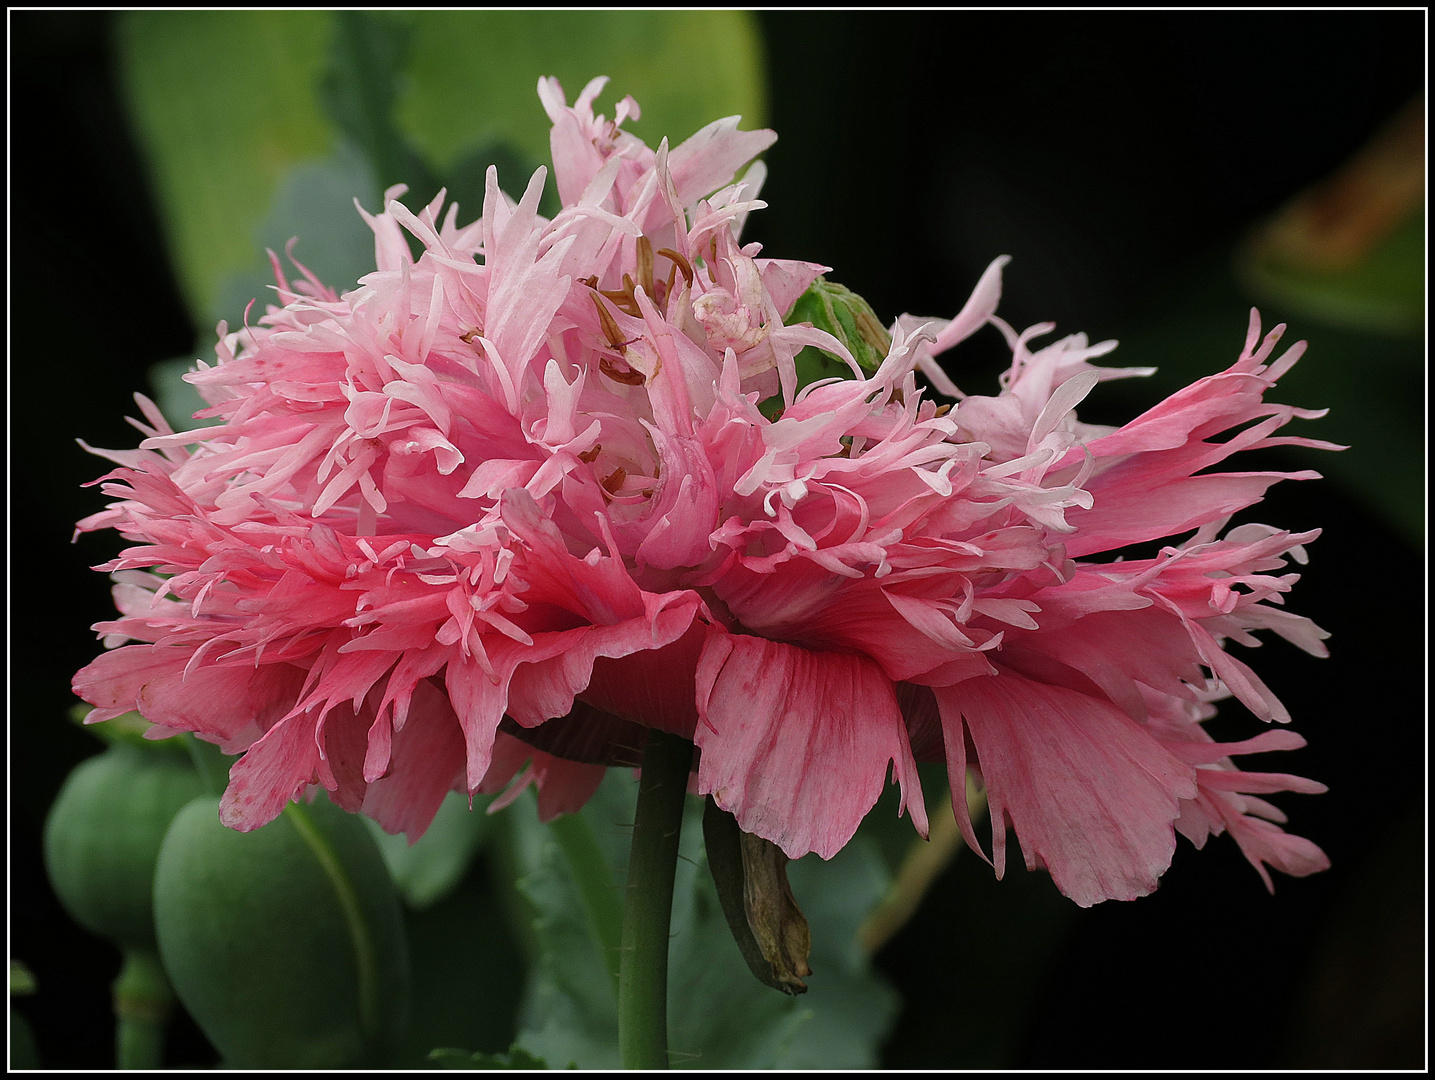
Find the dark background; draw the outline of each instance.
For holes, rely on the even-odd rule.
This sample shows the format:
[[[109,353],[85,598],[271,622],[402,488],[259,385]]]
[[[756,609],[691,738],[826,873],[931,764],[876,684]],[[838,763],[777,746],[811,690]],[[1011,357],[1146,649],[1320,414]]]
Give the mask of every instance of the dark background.
[[[747,227],[771,254],[826,262],[886,320],[901,311],[951,316],[993,256],[1012,254],[1000,313],[1017,328],[1039,321],[1128,341],[1109,363],[1162,364],[1179,383],[1226,367],[1240,350],[1249,303],[1228,271],[1231,250],[1247,228],[1338,166],[1423,85],[1425,15],[1417,12],[763,14],[775,145],[762,210]],[[1424,557],[1351,490],[1326,482],[1279,484],[1255,517],[1284,527],[1324,529],[1290,605],[1333,632],[1331,659],[1318,662],[1277,640],[1252,659],[1312,745],[1254,765],[1321,779],[1329,795],[1282,798],[1295,830],[1327,850],[1334,869],[1306,880],[1279,879],[1272,898],[1225,836],[1196,853],[1184,840],[1156,895],[1080,911],[1018,863],[1001,884],[969,853],[954,861],[919,914],[878,957],[907,1004],[883,1057],[889,1067],[1419,1067],[1424,1061]],[[116,550],[112,533],[68,543],[74,521],[103,505],[98,493],[78,487],[106,468],[74,444],[132,447],[137,435],[121,421],[152,363],[206,346],[210,329],[191,326],[167,264],[156,209],[117,94],[109,13],[11,13],[11,499],[10,953],[33,969],[42,992],[22,1001],[47,1067],[109,1067],[113,1059],[108,994],[118,955],[68,922],[45,884],[38,845],[44,813],[68,770],[99,744],[65,721],[71,674],[97,650],[89,625],[111,613],[106,578],[85,569]],[[991,392],[1005,352],[995,331],[984,330],[948,366],[964,390]],[[1419,344],[1338,334],[1293,317],[1293,333],[1336,355],[1424,355]],[[1163,330],[1200,300],[1230,346],[1218,355],[1195,355]],[[1158,400],[1156,386],[1132,381],[1082,411],[1086,419],[1117,421]],[[1424,375],[1417,361],[1384,407],[1406,418],[1423,410]],[[175,1060],[206,1061],[203,1037],[183,1023],[170,1044]],[[1231,704],[1217,722],[1251,735],[1258,725]],[[1320,467],[1314,452],[1277,459],[1280,467]],[[1296,424],[1302,434],[1336,438],[1319,424]],[[1304,407],[1342,404],[1284,395]]]

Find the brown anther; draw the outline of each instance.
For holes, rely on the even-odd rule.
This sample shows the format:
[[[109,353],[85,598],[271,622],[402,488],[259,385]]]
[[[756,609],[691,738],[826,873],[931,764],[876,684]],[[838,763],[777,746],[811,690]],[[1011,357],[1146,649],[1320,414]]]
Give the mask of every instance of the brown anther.
[[[602,374],[616,382],[626,385],[638,386],[644,384],[646,380],[642,372],[633,369],[623,370],[618,369],[607,356],[599,356],[599,368]]]
[[[650,298],[654,296],[654,279],[653,250],[651,242],[646,235],[642,235],[637,238],[636,245],[638,280]]]
[[[579,283],[595,290],[597,289],[598,281],[597,275],[591,275],[588,277],[579,279]]]
[[[694,273],[692,266],[686,258],[671,248],[658,249],[657,254],[668,258],[683,275],[689,286],[693,285]]]
[[[938,406],[934,413],[934,418],[944,416],[952,409],[952,404],[949,403]]]
[[[600,298],[599,294],[595,292],[592,297],[599,316],[601,328],[610,346],[621,349],[624,345],[624,338],[622,332],[614,318]]]
[[[623,290],[608,291],[599,289],[600,294],[606,298],[626,314],[635,317],[641,317],[641,312],[631,291],[631,283],[625,274],[625,283],[628,287]]]
[[[476,328],[460,335],[460,340],[467,344],[473,344],[474,340],[483,333],[481,328]]]
[[[626,479],[627,474],[625,467],[619,466],[607,477],[601,481],[601,486],[611,495],[615,495]]]
[[[668,314],[668,306],[674,293],[674,286],[678,270],[675,263],[671,269],[664,287],[662,299],[662,309],[665,316]]]
[[[598,456],[601,450],[601,444],[595,444],[592,448],[578,455],[579,460],[585,463],[592,463]]]

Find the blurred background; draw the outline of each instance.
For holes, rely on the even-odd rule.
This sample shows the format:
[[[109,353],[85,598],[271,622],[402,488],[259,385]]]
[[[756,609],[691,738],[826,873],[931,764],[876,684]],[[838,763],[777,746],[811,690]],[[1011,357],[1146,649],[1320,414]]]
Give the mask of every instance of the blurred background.
[[[1019,865],[1000,884],[970,852],[954,858],[874,961],[902,1001],[876,1052],[881,1065],[904,1068],[1420,1068],[1425,1058],[1425,359],[1424,88],[1426,21],[1423,11],[1183,12],[722,13],[706,24],[631,12],[616,24],[582,13],[472,17],[446,28],[440,15],[388,40],[347,39],[331,13],[306,14],[291,32],[240,24],[251,15],[11,12],[11,404],[10,953],[33,971],[39,992],[12,1003],[31,1025],[46,1068],[108,1068],[114,1044],[108,998],[119,955],[68,921],[46,885],[39,845],[44,816],[67,772],[101,744],[67,720],[70,676],[98,649],[89,625],[111,614],[107,579],[87,569],[118,549],[113,533],[70,540],[73,524],[104,502],[86,483],[106,469],[77,446],[132,447],[132,391],[173,385],[174,361],[212,356],[213,324],[263,292],[262,249],[319,222],[294,253],[342,288],[373,254],[350,197],[375,210],[382,187],[402,177],[471,196],[490,161],[511,190],[546,156],[546,122],[532,89],[538,72],[558,73],[571,99],[591,75],[613,75],[600,110],[631,92],[645,108],[633,130],[654,145],[732,111],[778,132],[760,210],[746,228],[770,255],[824,262],[887,321],[904,311],[950,318],[993,256],[1011,254],[1000,315],[1019,328],[1041,321],[1123,343],[1109,363],[1159,366],[1155,377],[1103,385],[1083,407],[1083,419],[1118,423],[1239,354],[1251,305],[1311,348],[1273,397],[1331,413],[1287,430],[1351,445],[1343,454],[1274,450],[1237,468],[1318,468],[1328,479],[1279,485],[1242,519],[1323,532],[1289,604],[1333,633],[1330,659],[1319,662],[1276,640],[1252,660],[1311,745],[1259,765],[1327,782],[1326,796],[1283,798],[1294,831],[1326,849],[1332,870],[1266,890],[1226,837],[1197,852],[1184,842],[1153,897],[1080,911]],[[323,58],[341,50],[394,71],[398,97],[359,114]],[[991,393],[1009,354],[990,328],[947,357],[948,371],[968,392]],[[174,1063],[213,1063],[201,1033],[181,1017],[169,1048]],[[1227,704],[1212,731],[1249,736],[1259,723]],[[201,122],[211,102],[227,104],[231,129]],[[503,1050],[512,1031],[498,1018],[489,1050]],[[486,889],[492,867],[478,859],[469,884]]]

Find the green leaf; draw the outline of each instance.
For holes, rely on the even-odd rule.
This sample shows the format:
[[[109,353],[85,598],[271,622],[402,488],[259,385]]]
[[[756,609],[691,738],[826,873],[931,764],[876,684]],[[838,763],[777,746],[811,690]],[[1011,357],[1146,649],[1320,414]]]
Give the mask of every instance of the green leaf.
[[[424,12],[418,13],[253,11],[153,11],[126,15],[120,26],[121,70],[130,110],[152,173],[177,275],[197,321],[238,320],[250,298],[268,296],[266,245],[280,251],[291,235],[302,237],[298,256],[341,292],[372,267],[372,240],[350,201],[355,197],[375,209],[384,185],[398,180],[411,184],[410,202],[427,200],[444,180],[474,219],[481,207],[483,171],[496,163],[505,190],[521,190],[536,163],[548,161],[548,121],[535,93],[539,75],[557,74],[572,98],[594,74],[613,74],[612,96],[635,95],[644,115],[630,126],[654,144],[666,134],[675,144],[715,118],[736,113],[759,127],[764,109],[760,40],[753,16],[738,12]],[[367,250],[366,261],[354,271],[342,257],[331,263],[320,249],[327,244]]]
[[[411,844],[403,834],[389,835],[372,819],[366,816],[362,819],[377,843],[396,885],[409,907],[420,911],[444,898],[461,881],[490,830],[492,819],[485,811],[489,798],[478,798],[471,810],[467,795],[451,791],[446,797],[429,828],[416,843]]]
[[[425,170],[395,124],[393,115],[397,86],[404,68],[413,27],[410,18],[390,12],[362,11],[341,11],[334,14],[334,30],[328,65],[320,84],[319,99],[328,117],[351,143],[363,153],[385,188],[400,182],[427,188],[428,176],[420,177],[414,173]]]
[[[1239,250],[1236,264],[1246,286],[1265,303],[1273,303],[1322,324],[1358,333],[1419,339],[1423,336],[1425,304],[1425,96],[1415,95],[1331,174],[1296,195],[1276,214],[1255,228]]]
[[[441,899],[422,910],[407,910],[404,916],[410,950],[413,992],[412,1020],[393,1062],[397,1068],[430,1068],[429,1053],[435,1046],[465,1046],[492,1052],[511,1046],[517,1032],[516,1015],[526,972],[526,963],[494,891],[499,878],[490,859],[481,855],[462,882]],[[501,819],[495,818],[492,826],[501,833]]]
[[[155,403],[175,431],[183,431],[215,425],[221,422],[216,419],[194,419],[193,414],[208,406],[195,387],[183,379],[184,375],[196,370],[196,361],[187,356],[158,362],[150,367],[147,376]]]
[[[1328,270],[1283,260],[1262,249],[1247,253],[1239,264],[1247,286],[1266,302],[1273,302],[1306,318],[1343,329],[1376,334],[1404,336],[1419,335],[1425,323],[1425,217],[1423,206],[1412,213],[1354,266]]]
[[[33,975],[23,963],[12,958],[10,962],[10,996],[26,996],[34,994],[36,990],[36,983]]]
[[[1424,414],[1425,349],[1423,341],[1378,336],[1320,324],[1307,315],[1262,302],[1260,310],[1265,331],[1284,321],[1290,327],[1280,347],[1306,339],[1307,352],[1267,398],[1308,408],[1330,408],[1325,418],[1295,421],[1285,432],[1349,445],[1348,451],[1332,452],[1293,447],[1279,449],[1280,467],[1314,468],[1392,526],[1417,550],[1423,542],[1425,459],[1421,449]],[[1225,369],[1239,354],[1252,298],[1236,279],[1228,252],[1216,252],[1194,265],[1137,324],[1118,328],[1121,344],[1112,361],[1121,365],[1158,367],[1151,379],[1117,381],[1102,384],[1087,402],[1107,408],[1112,417],[1130,417],[1198,378]],[[1319,541],[1311,554],[1319,559]]]
[[[299,161],[324,159],[334,147],[334,134],[314,94],[325,63],[332,16],[324,12],[204,11],[152,11],[127,14],[119,24],[119,51],[124,88],[142,146],[148,158],[180,284],[193,314],[205,320],[215,308],[222,280],[236,271],[263,268],[263,251],[253,245],[253,227],[265,217],[282,177]]]
[[[341,141],[330,155],[321,160],[295,163],[280,176],[266,214],[253,228],[251,242],[255,253],[273,251],[281,255],[285,275],[291,282],[300,275],[285,253],[292,238],[295,242],[291,257],[310,269],[325,284],[342,294],[355,288],[359,279],[375,269],[374,235],[353,205],[356,199],[371,212],[380,207],[383,189],[367,159],[349,143]],[[257,267],[232,271],[220,280],[213,317],[228,319],[231,330],[240,326],[250,300],[257,301],[249,316],[254,324],[269,304],[277,302],[273,269],[265,256]]]
[[[41,1065],[33,1032],[28,1020],[13,1008],[10,1011],[9,1055],[9,1066],[11,1070],[39,1069]]]
[[[609,865],[587,818],[581,814],[567,814],[549,824],[550,834],[562,851],[570,877],[579,890],[589,929],[603,956],[616,990],[619,975],[623,917],[622,891],[615,887]]]
[[[729,1068],[869,1068],[877,1065],[877,1050],[899,1006],[895,992],[871,970],[855,939],[859,924],[885,893],[891,879],[878,851],[859,837],[827,864],[810,857],[789,866],[793,890],[812,927],[813,948],[808,992],[801,1000],[781,994],[754,979],[730,934],[704,854],[701,800],[690,798],[685,812],[671,926],[669,990],[669,1043],[674,1067]],[[519,1043],[550,1061],[576,1060],[583,1068],[612,1068],[618,1065],[616,996],[600,949],[594,944],[581,891],[559,844],[536,820],[532,800],[526,795],[512,812],[521,887],[539,913],[535,927],[543,949],[522,1007]],[[621,895],[637,788],[628,770],[613,769],[580,816],[586,820],[608,867],[596,883]]]
[[[616,990],[604,952],[591,930],[591,921],[583,900],[584,890],[578,886],[556,836],[536,818],[536,801],[528,791],[507,814],[512,830],[512,845],[519,892],[538,912],[532,926],[540,949],[519,1014],[519,1042],[550,1060],[574,1060],[585,1068],[618,1068]],[[625,838],[610,815],[615,811],[632,823],[632,800],[626,808],[609,801],[584,813],[602,853],[605,867],[612,867]],[[606,879],[588,883],[588,890],[606,886],[620,892],[622,878],[609,869]]]
[[[157,739],[145,738],[145,733],[156,727],[140,714],[132,711],[97,724],[85,724],[85,719],[95,709],[86,702],[78,702],[70,708],[68,715],[71,721],[106,744],[112,746],[121,744],[159,753],[185,755],[187,750],[182,740],[176,737]]]
[[[491,1054],[446,1048],[434,1049],[428,1059],[444,1069],[511,1070],[546,1070],[548,1066],[545,1060],[528,1052],[515,1043],[510,1048],[508,1052],[500,1054]]]
[[[398,101],[400,125],[441,169],[453,165],[474,146],[495,139],[510,144],[532,161],[549,162],[548,120],[535,94],[539,76],[558,76],[571,103],[590,78],[605,74],[613,77],[603,99],[613,101],[631,94],[642,107],[642,118],[624,125],[653,146],[666,135],[673,147],[710,121],[733,114],[744,116],[746,128],[761,127],[766,113],[764,72],[759,30],[752,14],[732,11],[478,11],[417,13],[407,81]]]

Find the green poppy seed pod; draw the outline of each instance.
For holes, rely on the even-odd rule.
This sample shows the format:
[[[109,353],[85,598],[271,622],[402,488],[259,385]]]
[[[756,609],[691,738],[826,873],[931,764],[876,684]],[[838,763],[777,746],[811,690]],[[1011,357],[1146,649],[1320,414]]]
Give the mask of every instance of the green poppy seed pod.
[[[244,834],[221,825],[217,797],[194,800],[175,819],[165,839],[155,876],[154,903],[160,954],[178,996],[230,1066],[238,1068],[329,1068],[382,1064],[407,1022],[409,983],[407,946],[399,899],[378,848],[361,821],[319,798],[311,805],[291,804],[280,817],[260,829]]]
[[[840,284],[818,277],[796,302],[783,322],[788,325],[805,322],[830,334],[845,345],[861,368],[870,373],[879,368],[891,345],[890,337],[870,306],[863,298]],[[803,385],[821,378],[851,375],[846,363],[832,355],[808,345],[797,356],[799,384]]]
[[[45,830],[45,859],[50,881],[63,906],[79,925],[127,949],[154,949],[156,942],[152,909],[152,886],[157,857],[170,822],[184,805],[201,794],[201,783],[187,757],[162,749],[119,744],[83,762],[71,772],[49,813]]]

